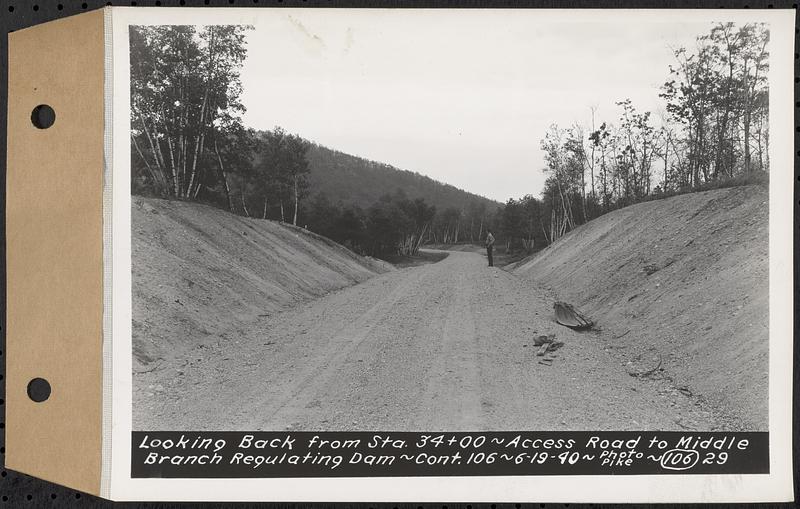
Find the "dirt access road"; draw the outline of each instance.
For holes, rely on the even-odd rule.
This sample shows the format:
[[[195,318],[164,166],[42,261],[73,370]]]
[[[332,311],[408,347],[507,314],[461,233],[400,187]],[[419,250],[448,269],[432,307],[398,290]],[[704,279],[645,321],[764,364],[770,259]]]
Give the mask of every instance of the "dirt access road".
[[[475,252],[452,252],[441,262],[386,273],[248,326],[233,338],[191,351],[181,366],[137,375],[136,385],[145,388],[135,395],[134,429],[212,430],[393,430],[397,431],[536,430],[715,430],[719,421],[698,400],[669,387],[666,381],[635,378],[627,373],[623,360],[601,332],[575,332],[552,321],[552,298],[532,282],[486,264],[485,256]],[[539,364],[533,340],[536,335],[552,333],[564,343],[550,366]]]

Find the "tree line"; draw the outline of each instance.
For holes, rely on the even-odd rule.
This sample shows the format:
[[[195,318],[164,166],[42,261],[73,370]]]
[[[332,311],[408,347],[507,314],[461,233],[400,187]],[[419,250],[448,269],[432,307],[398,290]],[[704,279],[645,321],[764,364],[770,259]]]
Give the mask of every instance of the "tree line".
[[[576,123],[566,128],[553,124],[539,143],[545,157],[545,186],[540,198],[530,195],[508,201],[498,219],[503,237],[508,245],[530,250],[554,241],[577,226],[612,210],[646,200],[707,188],[766,181],[769,169],[768,53],[769,31],[764,23],[750,23],[739,26],[733,23],[717,23],[708,33],[698,37],[694,49],[680,48],[673,50],[674,60],[659,94],[665,105],[657,120],[650,111],[641,111],[628,99],[615,102],[621,113],[615,121],[596,120],[596,108],[591,108],[591,124],[587,126]]]
[[[327,183],[331,196],[318,191],[311,196],[309,157],[321,158],[322,148],[279,127],[264,132],[243,127],[240,72],[246,56],[246,34],[253,27],[238,25],[193,26],[187,25],[137,26],[130,27],[132,193],[211,203],[243,216],[289,222],[332,238],[358,252],[374,256],[414,255],[422,244],[482,243],[490,227],[502,245],[529,252],[555,241],[571,229],[609,211],[641,201],[706,187],[759,180],[769,171],[768,87],[767,78],[769,32],[764,24],[719,23],[697,40],[696,48],[674,50],[675,60],[659,93],[665,105],[656,120],[651,112],[639,110],[628,98],[617,102],[620,114],[614,121],[596,119],[596,109],[591,109],[591,125],[551,126],[539,143],[544,154],[546,181],[540,197],[528,195],[497,208],[489,201],[445,185],[435,189],[430,179],[397,173],[398,181],[409,187],[414,197],[400,189],[377,196],[351,189],[373,172],[392,173],[393,168],[371,162],[349,184],[348,193],[361,197],[359,203],[343,201],[339,187],[354,158],[334,151],[323,162],[338,177]],[[422,199],[421,195],[448,199]]]
[[[130,30],[132,193],[211,203],[243,216],[282,221],[307,228],[348,246],[358,252],[375,256],[414,255],[423,242],[433,240],[447,243],[480,238],[488,216],[485,198],[473,196],[466,211],[450,206],[437,215],[436,207],[421,198],[411,199],[401,190],[384,194],[367,207],[331,201],[323,192],[309,198],[309,150],[313,145],[308,141],[279,127],[266,131],[258,131],[244,127],[241,118],[246,109],[241,102],[242,87],[240,73],[246,54],[246,33],[253,27],[236,25],[195,26],[187,25],[163,25],[159,26],[132,26]],[[435,193],[447,193],[451,200],[460,191],[423,178],[413,179],[428,188],[437,183]]]
[[[472,202],[463,209],[452,207],[440,210],[422,198],[409,198],[401,188],[394,192],[385,194],[368,207],[363,208],[356,204],[333,203],[324,193],[318,193],[306,206],[305,226],[360,253],[378,257],[415,255],[421,246],[428,243],[447,244],[481,242],[489,225],[494,222],[497,209],[491,210],[482,202]]]

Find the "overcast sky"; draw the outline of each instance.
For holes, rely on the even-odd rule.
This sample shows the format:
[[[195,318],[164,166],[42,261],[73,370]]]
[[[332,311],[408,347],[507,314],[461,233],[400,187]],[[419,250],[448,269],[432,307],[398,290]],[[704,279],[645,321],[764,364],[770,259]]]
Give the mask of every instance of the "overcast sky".
[[[613,11],[600,22],[551,22],[531,11],[426,11],[329,11],[294,11],[261,17],[248,36],[248,56],[242,74],[246,126],[267,130],[277,125],[326,146],[416,172],[499,201],[542,192],[544,159],[538,144],[551,122],[566,127],[577,121],[588,126],[591,120],[590,106],[596,106],[598,122],[618,119],[617,101],[630,97],[638,108],[656,113],[663,103],[658,98],[659,86],[668,78],[668,65],[674,61],[670,47],[694,46],[695,37],[710,30],[709,22],[680,23],[660,21],[657,15],[638,23],[614,21]]]

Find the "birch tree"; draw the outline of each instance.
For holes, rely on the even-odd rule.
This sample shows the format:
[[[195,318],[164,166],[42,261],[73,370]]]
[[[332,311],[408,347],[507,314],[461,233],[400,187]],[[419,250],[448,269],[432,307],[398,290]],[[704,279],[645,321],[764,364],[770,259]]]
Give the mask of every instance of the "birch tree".
[[[155,194],[184,199],[197,199],[201,192],[209,190],[221,175],[224,190],[229,192],[228,171],[220,169],[222,144],[233,133],[240,132],[240,118],[245,109],[239,100],[241,93],[240,70],[246,55],[245,34],[250,27],[235,25],[219,25],[203,27],[188,25],[160,25],[156,26],[131,26],[130,31],[131,73],[131,134],[132,156]]]

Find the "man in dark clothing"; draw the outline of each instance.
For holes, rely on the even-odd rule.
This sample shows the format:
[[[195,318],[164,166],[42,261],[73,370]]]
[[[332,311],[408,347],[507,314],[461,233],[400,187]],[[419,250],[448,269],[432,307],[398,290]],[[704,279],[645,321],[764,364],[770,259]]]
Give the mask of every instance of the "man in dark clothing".
[[[486,245],[488,261],[488,266],[493,268],[493,245],[495,241],[491,230],[487,230]]]

